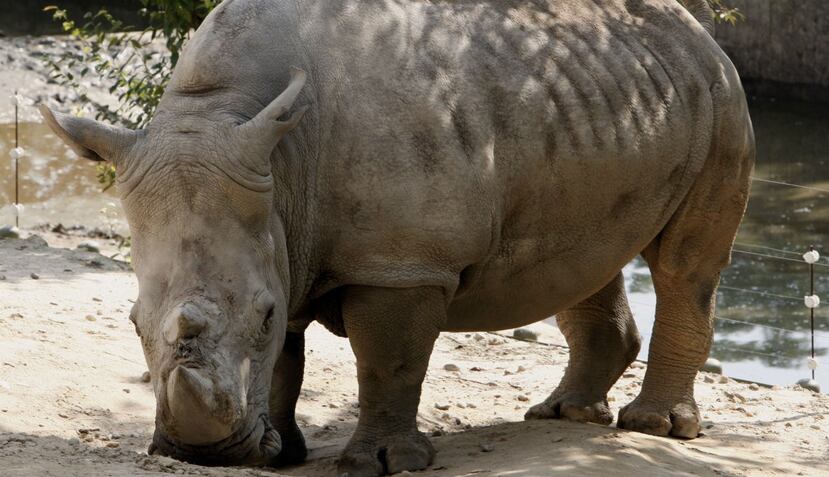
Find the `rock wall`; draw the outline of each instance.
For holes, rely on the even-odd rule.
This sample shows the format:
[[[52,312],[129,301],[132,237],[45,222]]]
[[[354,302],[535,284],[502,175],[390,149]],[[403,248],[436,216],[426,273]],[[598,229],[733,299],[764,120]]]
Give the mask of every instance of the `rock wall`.
[[[746,18],[735,26],[717,25],[716,39],[731,58],[743,78],[748,93],[764,96],[777,96],[797,99],[829,101],[829,0],[728,0],[726,4],[739,8]]]
[[[109,11],[128,25],[139,27],[143,27],[142,20],[137,13],[141,6],[140,0],[0,0],[0,36],[36,35],[55,34],[63,33],[60,23],[52,21],[51,12],[44,12],[43,8],[50,5],[56,5],[68,11],[71,18],[77,22],[82,23],[84,13],[90,11],[97,12],[100,8],[105,6]]]

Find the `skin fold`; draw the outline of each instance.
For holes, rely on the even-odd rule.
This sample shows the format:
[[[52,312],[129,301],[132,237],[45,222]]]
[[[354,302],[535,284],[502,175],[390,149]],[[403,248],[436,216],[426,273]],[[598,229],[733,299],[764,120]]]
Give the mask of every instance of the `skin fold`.
[[[339,460],[339,472],[355,477],[421,469],[433,462],[435,451],[415,423],[420,390],[434,341],[441,331],[494,330],[522,326],[555,315],[572,351],[568,370],[548,399],[528,409],[527,418],[561,418],[610,424],[606,393],[639,351],[640,339],[628,307],[620,269],[641,253],[653,275],[658,304],[648,368],[640,395],[620,411],[618,426],[652,434],[694,438],[701,423],[693,396],[693,379],[710,349],[715,291],[746,204],[755,143],[742,88],[732,64],[710,36],[706,2],[663,0],[446,0],[225,0],[205,21],[187,45],[152,122],[142,131],[124,130],[41,109],[49,125],[83,158],[113,161],[133,241],[132,255],[140,293],[131,317],[143,344],[158,403],[153,452],[206,464],[280,465],[301,462],[308,453],[293,414],[304,370],[304,329],[315,319],[350,342],[357,358],[360,410],[358,427]]]

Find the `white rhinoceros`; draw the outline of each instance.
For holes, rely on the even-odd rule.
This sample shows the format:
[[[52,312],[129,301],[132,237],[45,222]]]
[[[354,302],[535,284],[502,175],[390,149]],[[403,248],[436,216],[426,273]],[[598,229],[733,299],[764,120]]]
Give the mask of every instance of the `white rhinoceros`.
[[[611,423],[606,393],[636,355],[641,342],[626,301],[620,269],[640,253],[651,268],[658,300],[647,372],[639,396],[620,411],[619,427],[655,434],[695,438],[701,422],[693,396],[694,378],[710,349],[715,291],[746,203],[754,154],[753,134],[741,85],[734,67],[709,34],[711,14],[705,1],[639,0],[226,0],[212,12],[190,41],[150,125],[134,132],[42,110],[49,124],[82,157],[113,162],[133,241],[132,255],[141,290],[131,316],[142,341],[158,401],[153,451],[200,463],[280,464],[302,461],[307,451],[293,414],[303,375],[303,330],[315,319],[349,340],[357,357],[360,415],[356,431],[340,457],[339,471],[356,477],[426,468],[435,452],[415,423],[420,391],[434,341],[441,331],[494,330],[522,326],[555,314],[573,353],[564,378],[548,399],[528,410],[527,418],[558,418]]]

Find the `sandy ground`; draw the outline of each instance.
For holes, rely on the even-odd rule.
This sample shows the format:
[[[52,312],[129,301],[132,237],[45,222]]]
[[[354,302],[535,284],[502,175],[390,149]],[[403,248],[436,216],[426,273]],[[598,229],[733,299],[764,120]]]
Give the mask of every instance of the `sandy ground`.
[[[307,374],[297,414],[312,453],[306,465],[281,470],[206,468],[145,454],[153,430],[154,399],[151,387],[139,379],[146,369],[140,346],[127,315],[137,289],[135,278],[124,265],[95,253],[72,250],[83,237],[38,231],[54,248],[36,235],[24,240],[0,240],[0,476],[122,476],[176,474],[220,476],[335,476],[335,458],[357,423],[355,363],[348,343],[315,325],[309,330]],[[528,406],[546,397],[563,373],[568,350],[556,345],[519,341],[502,334],[443,334],[432,357],[419,414],[420,428],[431,434],[439,455],[431,468],[415,475],[431,476],[716,475],[829,475],[829,397],[794,388],[764,388],[701,372],[696,392],[705,421],[704,437],[691,441],[658,438],[608,427],[559,421],[523,422],[522,417]],[[615,411],[635,396],[646,368],[637,362],[612,389],[609,402]],[[554,327],[536,324],[545,342],[561,342]],[[104,254],[115,250],[113,243],[103,240]],[[446,364],[455,364],[460,371],[445,371]]]

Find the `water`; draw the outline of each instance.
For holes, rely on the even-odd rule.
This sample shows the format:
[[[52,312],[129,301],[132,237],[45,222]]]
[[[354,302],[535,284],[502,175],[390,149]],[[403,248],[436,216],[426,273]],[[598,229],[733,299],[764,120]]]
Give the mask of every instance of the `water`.
[[[798,257],[812,243],[829,257],[826,238],[829,227],[829,194],[755,181],[747,213],[737,239],[737,250],[788,257],[797,261],[780,261],[739,252],[733,253],[733,263],[723,274],[718,300],[715,340],[711,355],[722,360],[727,375],[772,384],[790,384],[810,375],[805,363],[809,352],[809,318],[802,297],[808,293],[808,267]],[[45,222],[104,227],[113,220],[119,230],[127,228],[119,209],[108,204],[117,203],[113,190],[102,195],[94,174],[94,163],[77,158],[43,124],[22,124],[20,141],[30,154],[21,163],[21,200],[27,207],[20,226],[29,227]],[[803,103],[754,100],[751,105],[758,149],[756,177],[829,189],[829,117],[825,113],[825,106]],[[630,302],[645,343],[640,358],[645,359],[653,320],[655,297],[647,268],[640,258],[624,269]],[[829,388],[829,284],[828,267],[817,267],[816,280],[817,294],[823,295],[825,304],[817,309],[816,336],[817,353],[822,364],[817,373],[818,382]],[[13,147],[13,126],[3,125],[0,131],[0,224],[12,222],[13,176],[6,151]],[[754,247],[755,244],[798,253],[786,254]],[[769,296],[734,289],[751,290],[780,296]],[[108,208],[107,214],[99,213],[102,208]],[[821,263],[829,265],[829,260],[823,258]]]

